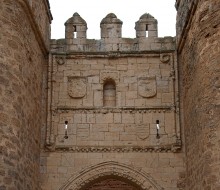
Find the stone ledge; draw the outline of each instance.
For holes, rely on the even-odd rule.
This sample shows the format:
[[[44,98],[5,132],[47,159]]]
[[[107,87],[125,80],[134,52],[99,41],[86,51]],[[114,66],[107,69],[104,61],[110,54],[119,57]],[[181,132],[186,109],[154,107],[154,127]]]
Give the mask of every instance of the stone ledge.
[[[180,140],[177,140],[177,143],[161,146],[66,146],[68,145],[61,146],[61,145],[53,147],[53,148],[49,146],[46,146],[45,152],[51,151],[62,152],[89,152],[96,152],[100,153],[118,152],[116,153],[124,152],[122,153],[131,152],[140,152],[147,153],[145,152],[164,153],[169,153],[169,152],[173,153],[177,153],[181,151],[181,147],[182,147]]]
[[[137,51],[105,51],[107,52],[101,51],[92,52],[86,51],[77,51],[59,52],[51,52],[52,55],[65,56],[66,59],[80,58],[89,57],[104,57],[102,58],[111,57],[125,57],[129,56],[136,57],[143,57],[141,56],[149,57],[147,56],[156,57],[160,57],[160,54],[167,53],[173,53],[176,51],[173,49],[169,49],[171,50],[155,50]]]
[[[52,111],[55,113],[67,113],[70,111],[78,111],[82,113],[92,112],[95,113],[101,113],[105,114],[110,112],[111,113],[119,113],[123,112],[128,113],[134,113],[138,112],[143,113],[150,113],[152,112],[157,113],[174,111],[175,110],[175,106],[173,105],[169,105],[171,106],[161,106],[143,107],[106,107],[80,107],[82,108],[76,107],[58,107]]]

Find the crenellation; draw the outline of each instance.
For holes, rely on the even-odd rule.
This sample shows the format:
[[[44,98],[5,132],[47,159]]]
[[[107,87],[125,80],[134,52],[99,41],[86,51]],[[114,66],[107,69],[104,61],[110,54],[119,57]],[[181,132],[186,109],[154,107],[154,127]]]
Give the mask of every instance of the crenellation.
[[[84,19],[82,19],[78,13],[74,13],[73,17],[69,18],[65,24],[65,40],[58,40],[57,43],[53,39],[51,43],[52,50],[62,52],[66,51],[71,52],[77,51],[88,52],[107,52],[112,51],[116,52],[131,51],[162,50],[160,49],[169,50],[175,50],[175,38],[171,37],[158,38],[157,20],[154,17],[147,13],[141,16],[139,20],[135,24],[136,38],[122,38],[122,20],[118,19],[116,15],[112,13],[108,14],[105,18],[103,18],[100,24],[101,32],[101,40],[87,39],[86,37],[87,25]]]
[[[109,13],[100,23],[100,40],[87,39],[87,23],[77,12],[65,22],[65,39],[50,40],[50,25],[52,18],[48,0],[2,0],[0,4],[0,23],[1,27],[0,44],[0,150],[1,157],[0,166],[0,190],[34,190],[38,189],[47,190],[108,190],[112,189],[127,190],[178,190],[189,190],[219,189],[219,118],[219,34],[219,16],[220,0],[176,0],[177,18],[177,37],[158,37],[157,20],[148,13],[143,14],[135,24],[136,38],[122,38],[122,21],[113,13]]]
[[[110,13],[104,18],[103,18],[100,24],[101,32],[101,39],[108,40],[115,40],[116,44],[118,41],[118,39],[122,37],[122,26],[123,22],[119,19],[117,17],[114,13]]]
[[[158,37],[157,30],[157,21],[154,17],[149,14],[145,13],[140,18],[135,24],[136,36],[137,37],[139,41],[143,39],[148,39]]]

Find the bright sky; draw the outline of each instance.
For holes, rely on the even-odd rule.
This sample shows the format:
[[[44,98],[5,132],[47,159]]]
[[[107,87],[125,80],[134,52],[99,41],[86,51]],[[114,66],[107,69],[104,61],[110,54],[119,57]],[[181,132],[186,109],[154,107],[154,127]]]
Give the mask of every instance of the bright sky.
[[[100,39],[100,23],[103,18],[109,13],[115,13],[118,18],[123,21],[122,30],[122,37],[126,37],[135,38],[135,22],[139,20],[140,16],[145,13],[149,13],[153,16],[158,20],[158,33],[159,37],[170,36],[175,36],[175,25],[176,19],[175,0],[50,0],[51,11],[53,16],[52,26],[52,39],[57,39],[65,37],[65,29],[64,24],[67,19],[71,17],[77,11],[80,15],[87,23],[88,30],[87,31],[87,39]]]

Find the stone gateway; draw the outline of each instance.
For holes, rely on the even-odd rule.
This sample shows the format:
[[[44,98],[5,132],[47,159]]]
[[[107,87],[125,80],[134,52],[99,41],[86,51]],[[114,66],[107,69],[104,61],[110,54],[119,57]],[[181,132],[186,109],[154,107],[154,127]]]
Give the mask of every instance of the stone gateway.
[[[87,23],[77,12],[65,22],[65,39],[50,39],[50,26],[52,17],[48,0],[0,0],[0,24],[1,28],[0,39],[0,190],[156,190],[220,190],[220,151],[219,147],[220,133],[220,96],[220,0],[177,0],[175,5],[177,10],[176,37],[158,37],[157,19],[148,13],[140,13],[140,17],[135,24],[136,38],[122,38],[123,22],[113,13],[107,14],[100,22],[101,36],[99,40],[87,39]]]

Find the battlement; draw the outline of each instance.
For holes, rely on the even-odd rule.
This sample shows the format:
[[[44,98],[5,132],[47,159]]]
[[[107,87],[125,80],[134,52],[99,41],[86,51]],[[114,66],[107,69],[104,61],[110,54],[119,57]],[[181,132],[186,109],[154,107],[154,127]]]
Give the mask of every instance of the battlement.
[[[175,37],[170,37],[158,38],[158,33],[157,20],[151,15],[147,13],[143,14],[135,24],[136,38],[122,38],[122,26],[123,22],[113,13],[109,13],[105,18],[103,18],[100,24],[101,32],[101,40],[87,39],[87,23],[78,13],[74,13],[72,17],[68,19],[65,23],[65,39],[51,40],[51,52],[64,52],[68,51],[73,52],[96,52],[119,51],[139,51],[162,50],[175,50]]]

